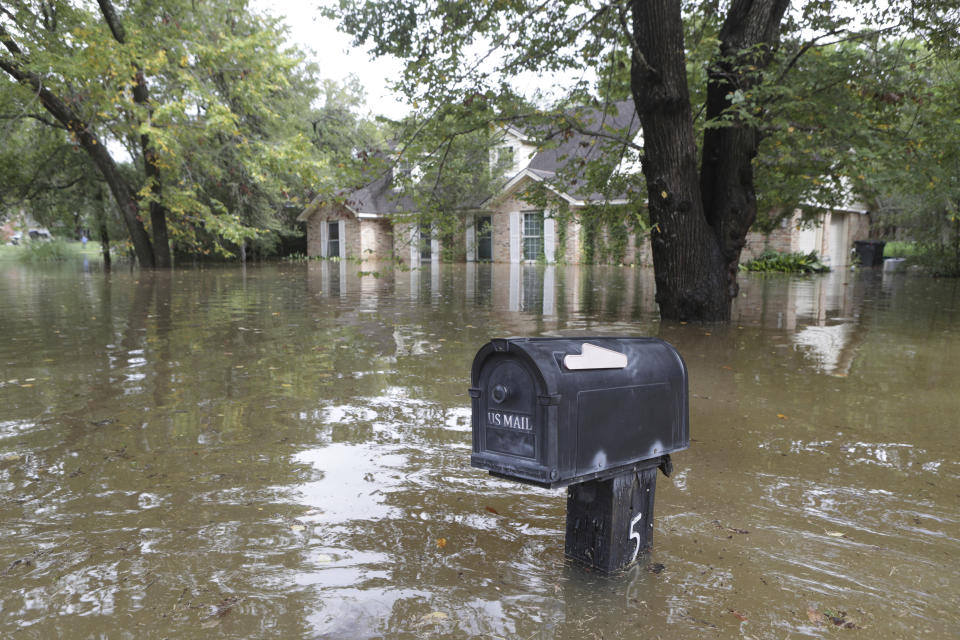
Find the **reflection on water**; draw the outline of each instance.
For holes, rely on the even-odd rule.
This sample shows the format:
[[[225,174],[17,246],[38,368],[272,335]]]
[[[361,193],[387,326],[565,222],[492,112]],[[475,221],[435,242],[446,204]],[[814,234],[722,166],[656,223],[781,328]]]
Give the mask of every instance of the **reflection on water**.
[[[677,325],[658,321],[651,273],[638,269],[434,263],[417,272],[340,262],[134,274],[0,264],[0,569],[0,637],[195,637],[442,638],[829,637],[858,628],[872,637],[952,637],[960,620],[960,578],[954,568],[960,535],[960,450],[953,428],[958,407],[952,382],[960,377],[960,302],[956,283],[889,274],[840,272],[816,278],[746,277],[729,326]],[[677,456],[675,476],[658,484],[655,549],[623,577],[600,578],[568,565],[563,558],[564,495],[499,480],[470,467],[469,367],[476,349],[495,335],[652,334],[676,344],[690,368],[692,449]]]

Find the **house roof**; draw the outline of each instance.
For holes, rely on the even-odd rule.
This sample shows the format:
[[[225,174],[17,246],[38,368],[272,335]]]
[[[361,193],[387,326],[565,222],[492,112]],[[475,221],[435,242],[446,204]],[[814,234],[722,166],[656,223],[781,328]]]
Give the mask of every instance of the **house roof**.
[[[477,209],[500,197],[513,193],[528,180],[544,184],[560,197],[577,206],[598,202],[618,203],[626,202],[626,194],[609,195],[600,193],[588,187],[586,172],[588,162],[601,158],[606,154],[616,153],[619,158],[625,139],[633,141],[639,131],[640,123],[632,99],[611,104],[606,108],[590,107],[571,109],[547,128],[507,125],[507,132],[522,138],[537,140],[541,147],[520,172],[506,179],[496,193],[481,197],[476,201],[462,203],[461,210]],[[357,216],[376,217],[416,210],[414,202],[393,186],[393,169],[380,166],[369,174],[376,176],[359,188],[339,193],[336,199]],[[318,197],[298,216],[298,220],[306,220],[327,202]]]
[[[554,192],[572,204],[581,205],[596,202],[626,202],[626,194],[605,195],[589,187],[586,174],[587,163],[601,158],[606,154],[616,153],[618,158],[626,141],[633,141],[640,129],[640,122],[632,99],[611,104],[607,109],[592,107],[571,110],[557,123],[545,130],[514,129],[524,137],[537,139],[549,143],[535,153],[526,167],[506,181],[498,194],[494,194],[488,201],[514,192],[525,179],[546,184]]]
[[[305,221],[318,211],[322,206],[339,202],[357,217],[378,217],[400,212],[409,212],[414,210],[412,200],[393,186],[394,169],[381,163],[371,161],[364,168],[364,174],[370,179],[359,188],[339,191],[332,198],[319,196],[312,201],[297,218],[300,221]],[[377,160],[383,161],[382,156],[376,156]]]
[[[387,215],[403,211],[407,212],[415,210],[412,200],[393,186],[393,169],[385,169],[377,178],[348,194],[343,203],[355,214],[364,214]]]

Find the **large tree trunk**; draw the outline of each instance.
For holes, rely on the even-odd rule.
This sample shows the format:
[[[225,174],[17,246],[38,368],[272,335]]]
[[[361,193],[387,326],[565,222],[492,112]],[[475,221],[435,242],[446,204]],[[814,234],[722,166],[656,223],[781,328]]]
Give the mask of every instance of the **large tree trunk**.
[[[652,244],[658,302],[662,319],[726,322],[730,318],[732,298],[738,294],[736,279],[741,249],[757,213],[752,164],[760,139],[756,128],[735,120],[730,126],[708,130],[704,138],[702,173],[698,173],[696,145],[687,83],[681,8],[676,0],[632,0],[634,51],[631,70],[631,89],[643,129],[644,141],[643,171],[647,182],[652,231]],[[728,95],[739,89],[748,89],[756,83],[777,41],[780,24],[790,0],[733,0],[722,29],[720,57],[709,73],[707,118],[719,116],[730,104]],[[747,73],[747,59],[755,67]]]
[[[728,126],[707,129],[704,136],[700,187],[706,218],[716,234],[725,264],[728,289],[732,298],[738,293],[737,277],[739,261],[746,235],[756,218],[757,206],[752,163],[757,154],[760,137],[756,127],[734,118]],[[720,116],[731,105],[731,97],[738,91],[748,91],[760,83],[762,70],[768,65],[773,50],[779,39],[779,27],[790,0],[735,0],[730,8],[720,33],[720,58],[710,67],[707,91],[706,118],[711,120]]]
[[[725,283],[723,258],[715,235],[706,220],[700,193],[697,154],[686,74],[680,4],[674,0],[632,0],[634,36],[639,49],[633,57],[631,72],[631,89],[643,130],[644,144],[643,172],[647,183],[649,212],[653,228],[651,236],[656,285],[656,297],[662,318],[672,320],[724,321],[730,318],[730,300]]]

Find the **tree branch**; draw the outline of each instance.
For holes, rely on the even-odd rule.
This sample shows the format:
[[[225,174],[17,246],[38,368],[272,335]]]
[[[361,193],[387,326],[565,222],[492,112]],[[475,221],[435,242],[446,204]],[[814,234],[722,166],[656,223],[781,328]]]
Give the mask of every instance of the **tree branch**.
[[[25,113],[24,114],[10,115],[0,114],[0,120],[12,120],[10,121],[25,119],[31,119],[36,120],[46,125],[54,128],[65,129],[63,125],[47,118],[41,114]]]
[[[618,1],[617,4],[617,11],[618,17],[622,31],[630,43],[632,59],[647,73],[655,73],[655,69],[652,68],[642,54],[639,44],[634,34],[629,28],[626,17],[626,10],[624,5]]]
[[[844,42],[862,40],[872,36],[887,33],[896,29],[898,25],[894,25],[884,28],[859,32],[852,32],[849,36],[829,42],[819,42],[822,40],[848,31],[845,29],[837,29],[820,35],[805,42],[790,60],[778,76],[775,82],[777,84],[782,84],[786,76],[797,63],[802,56],[812,49],[820,47],[830,46]]]
[[[103,16],[115,39],[121,44],[125,43],[125,30],[110,0],[98,0],[98,4],[101,10]]]

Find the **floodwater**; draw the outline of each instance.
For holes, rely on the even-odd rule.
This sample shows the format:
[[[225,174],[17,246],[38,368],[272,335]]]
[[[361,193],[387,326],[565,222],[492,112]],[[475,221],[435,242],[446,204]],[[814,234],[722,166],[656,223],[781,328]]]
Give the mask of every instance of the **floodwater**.
[[[960,622],[960,282],[867,271],[804,278],[744,276],[733,323],[719,328],[658,322],[650,271],[629,269],[435,265],[420,271],[360,275],[356,264],[316,262],[156,273],[0,264],[0,637],[7,638],[639,638],[956,638]],[[470,467],[469,369],[474,353],[493,336],[588,335],[656,335],[676,345],[689,366],[691,447],[674,456],[675,475],[658,480],[653,551],[623,576],[604,577],[571,565],[563,557],[565,494],[499,480]]]

